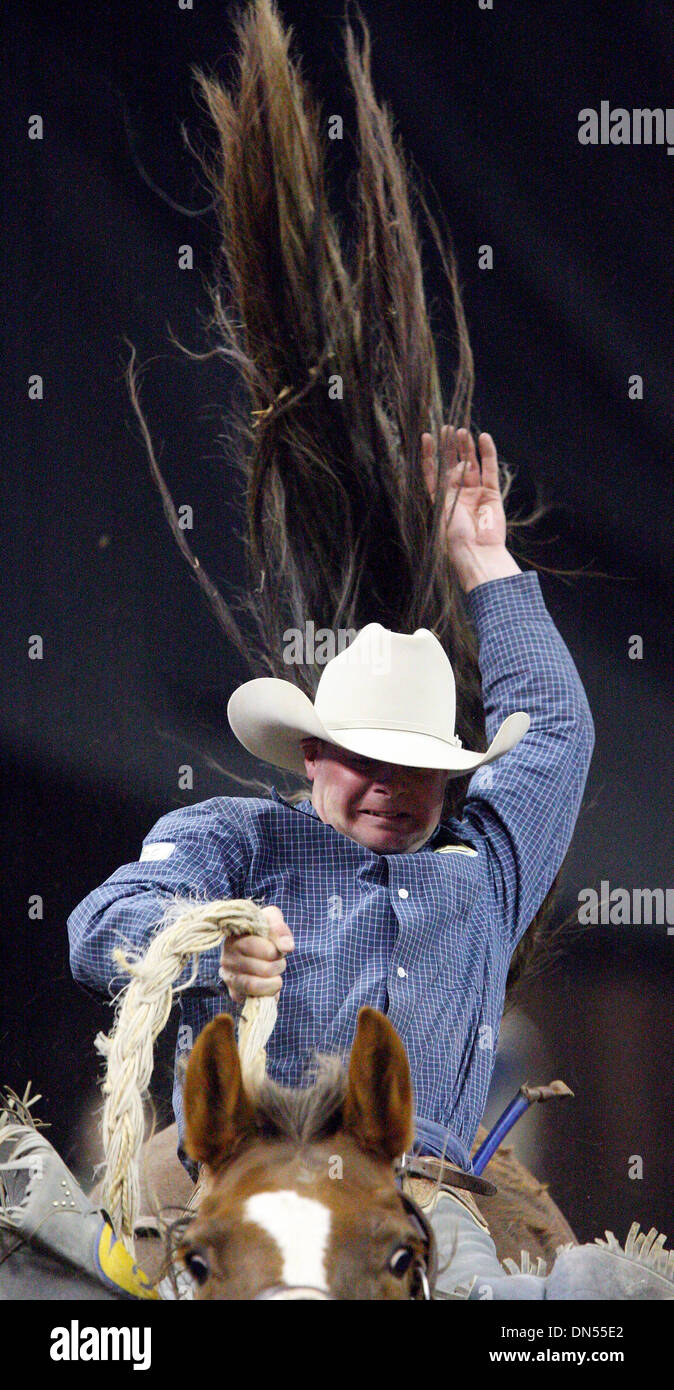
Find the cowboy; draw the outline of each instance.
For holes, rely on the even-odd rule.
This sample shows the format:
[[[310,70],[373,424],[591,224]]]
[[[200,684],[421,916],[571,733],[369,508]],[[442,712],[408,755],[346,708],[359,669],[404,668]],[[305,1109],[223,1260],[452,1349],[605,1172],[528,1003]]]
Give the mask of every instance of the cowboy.
[[[270,919],[271,940],[243,937],[201,957],[196,977],[182,995],[173,1109],[182,1134],[180,1063],[207,1022],[224,1009],[236,1015],[245,996],[278,994],[278,1017],[267,1048],[267,1074],[283,1085],[307,1084],[316,1052],[348,1051],[361,1004],[386,1011],[408,1050],[415,1099],[417,1150],[470,1174],[471,1146],[484,1111],[495,1059],[509,962],[565,857],[576,821],[595,739],[591,714],[575,665],[545,606],[536,572],[521,570],[506,547],[506,527],[494,440],[482,433],[478,453],[468,431],[458,431],[459,461],[453,465],[446,513],[447,556],[459,580],[477,637],[489,747],[483,753],[464,748],[455,733],[455,680],[449,659],[430,630],[401,635],[372,623],[325,665],[313,704],[292,682],[269,678],[246,681],[230,698],[227,717],[239,742],[263,761],[308,777],[312,794],[294,806],[273,787],[271,798],[220,797],[167,813],[148,834],[137,862],[123,866],[79,905],[68,920],[74,978],[98,993],[113,994],[124,982],[113,973],[112,950],[119,943],[143,951],[174,894],[257,899]],[[485,1224],[468,1192],[452,1188],[433,1193],[431,1216],[442,1253],[455,1252],[442,1284],[447,1290],[478,1274],[503,1275]],[[471,774],[461,819],[442,821],[443,794],[448,778]],[[436,476],[432,436],[423,435],[424,469],[431,494]]]

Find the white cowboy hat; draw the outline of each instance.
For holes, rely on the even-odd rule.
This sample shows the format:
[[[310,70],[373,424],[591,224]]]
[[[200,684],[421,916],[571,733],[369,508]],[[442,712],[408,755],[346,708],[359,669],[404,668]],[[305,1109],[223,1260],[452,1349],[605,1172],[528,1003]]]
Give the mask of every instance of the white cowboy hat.
[[[327,662],[319,680],[314,703],[292,682],[274,678],[256,678],[238,687],[228,701],[227,714],[231,728],[242,745],[260,759],[305,776],[301,740],[311,736],[372,759],[407,766],[444,769],[457,777],[503,756],[519,742],[531,725],[528,713],[514,712],[506,718],[484,754],[464,749],[454,731],[456,706],[455,680],[450,661],[434,633],[422,627],[411,636],[393,632],[374,622],[361,629],[351,644]]]

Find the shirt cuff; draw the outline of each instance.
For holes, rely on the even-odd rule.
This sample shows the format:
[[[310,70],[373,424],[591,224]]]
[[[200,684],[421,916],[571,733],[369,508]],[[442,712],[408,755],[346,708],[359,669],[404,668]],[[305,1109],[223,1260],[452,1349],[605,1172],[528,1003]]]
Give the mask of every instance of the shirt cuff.
[[[487,581],[473,588],[464,598],[469,616],[478,632],[482,632],[491,627],[512,624],[514,620],[542,619],[549,623],[550,618],[540,586],[538,574],[532,569],[521,573]]]

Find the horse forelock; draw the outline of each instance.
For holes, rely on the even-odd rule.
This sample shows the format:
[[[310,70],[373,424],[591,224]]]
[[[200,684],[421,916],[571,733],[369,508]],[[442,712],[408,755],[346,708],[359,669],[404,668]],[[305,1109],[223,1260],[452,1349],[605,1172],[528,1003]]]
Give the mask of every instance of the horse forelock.
[[[347,1073],[339,1057],[318,1057],[316,1068],[316,1078],[313,1084],[303,1089],[286,1088],[266,1078],[254,1095],[255,1123],[260,1138],[288,1140],[298,1145],[307,1145],[333,1136],[341,1127],[347,1084]]]

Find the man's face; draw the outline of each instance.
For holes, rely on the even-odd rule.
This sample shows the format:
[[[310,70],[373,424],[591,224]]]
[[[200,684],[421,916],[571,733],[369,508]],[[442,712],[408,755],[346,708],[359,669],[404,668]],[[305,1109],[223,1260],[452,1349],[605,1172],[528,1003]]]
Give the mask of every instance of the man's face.
[[[443,770],[406,767],[365,758],[315,738],[306,738],[302,743],[307,775],[312,783],[312,803],[320,818],[348,837],[379,853],[412,852],[422,846],[434,831],[441,817],[444,793],[448,774]]]

